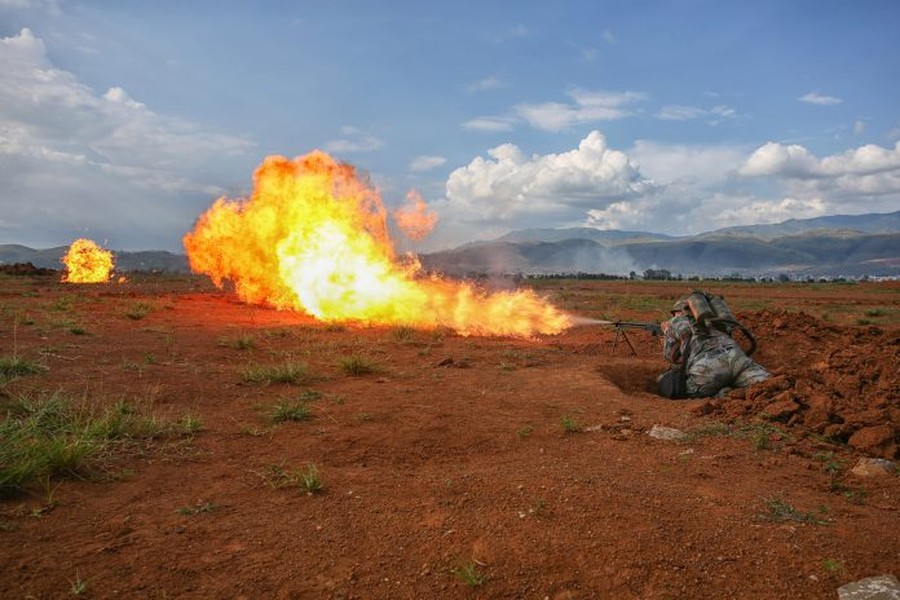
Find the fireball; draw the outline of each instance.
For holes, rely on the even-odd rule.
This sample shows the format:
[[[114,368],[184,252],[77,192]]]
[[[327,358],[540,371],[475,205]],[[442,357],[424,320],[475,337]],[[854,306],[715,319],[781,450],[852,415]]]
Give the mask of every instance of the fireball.
[[[73,283],[103,283],[109,281],[114,265],[112,252],[103,249],[89,239],[77,239],[72,244],[62,261],[66,266],[63,276],[62,281]]]
[[[397,257],[388,233],[387,214],[378,192],[357,177],[354,167],[339,163],[319,150],[291,160],[280,156],[268,156],[254,173],[254,189],[248,199],[219,198],[200,218],[183,240],[193,272],[207,274],[220,289],[229,280],[242,301],[288,310],[301,311],[327,322],[355,321],[368,324],[401,325],[423,328],[449,327],[464,335],[504,335],[527,336],[558,333],[571,325],[570,317],[529,290],[485,293],[470,284],[422,274],[419,262],[412,256]],[[424,208],[415,198],[414,213],[423,214]]]

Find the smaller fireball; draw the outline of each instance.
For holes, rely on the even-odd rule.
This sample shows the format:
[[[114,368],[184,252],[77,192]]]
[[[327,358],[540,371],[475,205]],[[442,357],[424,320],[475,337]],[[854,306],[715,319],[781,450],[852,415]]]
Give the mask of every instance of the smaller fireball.
[[[114,265],[112,252],[103,249],[91,240],[85,239],[77,239],[71,246],[62,261],[66,266],[62,281],[72,283],[104,283],[109,281]]]

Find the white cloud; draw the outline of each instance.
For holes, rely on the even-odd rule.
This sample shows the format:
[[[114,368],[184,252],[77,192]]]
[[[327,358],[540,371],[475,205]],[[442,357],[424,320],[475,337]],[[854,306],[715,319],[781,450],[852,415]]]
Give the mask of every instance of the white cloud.
[[[636,163],[643,174],[655,181],[666,184],[679,181],[695,182],[699,185],[707,186],[723,182],[746,161],[747,150],[741,147],[728,145],[707,145],[669,144],[647,140],[638,140],[629,151],[629,155]]]
[[[900,141],[892,150],[871,144],[820,159],[798,144],[785,146],[779,143],[770,142],[757,149],[740,169],[740,174],[749,176],[774,175],[790,178],[803,179],[848,177],[857,177],[889,172],[900,173]]]
[[[556,154],[526,156],[515,144],[503,144],[451,173],[446,184],[446,198],[430,205],[441,215],[434,237],[449,246],[448,236],[456,235],[455,243],[498,236],[510,230],[534,227],[592,226],[601,229],[647,230],[675,234],[692,234],[728,226],[779,222],[793,218],[809,218],[827,214],[890,211],[900,204],[900,167],[896,166],[900,150],[865,146],[820,159],[801,146],[765,145],[756,149],[732,145],[668,144],[651,140],[639,140],[627,152],[610,149],[601,133],[594,130],[573,150]]]
[[[494,90],[503,87],[503,84],[500,79],[494,76],[489,76],[472,83],[465,87],[468,92],[476,92]]]
[[[117,102],[123,104],[128,107],[134,109],[141,109],[145,107],[144,104],[134,101],[121,87],[112,87],[104,95],[105,99],[111,102]]]
[[[853,131],[855,135],[859,136],[864,134],[866,130],[866,122],[860,119],[855,121],[853,127]]]
[[[343,126],[340,131],[344,138],[333,140],[325,143],[323,146],[326,151],[333,153],[342,153],[371,152],[379,149],[384,146],[384,141],[371,134],[361,131],[354,127],[350,126]]]
[[[707,118],[709,123],[713,125],[718,124],[723,119],[736,117],[736,111],[726,106],[722,105],[715,106],[709,109],[690,106],[670,105],[662,108],[657,114],[657,118],[664,120],[681,121],[691,120],[703,118]]]
[[[787,190],[786,197],[799,201],[809,202],[814,200],[824,202],[830,212],[876,212],[880,210],[895,210],[900,203],[900,141],[891,149],[870,144],[819,159],[801,145],[785,145],[770,142],[755,150],[738,171],[742,176],[770,178],[784,186]]]
[[[672,105],[664,107],[657,113],[657,117],[664,120],[678,120],[678,121],[694,119],[704,116],[708,112],[703,109],[695,107]]]
[[[578,121],[578,108],[567,104],[552,102],[539,104],[525,104],[515,107],[516,114],[533,127],[550,131],[559,131],[565,129]]]
[[[0,151],[7,172],[0,181],[0,204],[8,228],[15,228],[19,235],[42,230],[65,230],[96,225],[106,227],[118,222],[149,231],[155,227],[170,227],[180,220],[186,228],[197,214],[192,207],[171,203],[188,195],[199,197],[224,191],[211,183],[227,171],[224,158],[244,156],[254,146],[248,140],[207,131],[193,123],[160,115],[130,97],[124,89],[114,86],[101,95],[79,81],[73,74],[55,67],[49,60],[44,42],[26,28],[20,34],[0,39]],[[166,232],[173,240],[184,232]],[[160,211],[159,219],[146,218]]]
[[[807,149],[799,145],[791,145],[785,146],[779,143],[770,142],[757,149],[740,169],[740,174],[747,176],[758,176],[777,175],[789,177],[798,177],[809,176],[816,168],[816,159],[809,153]]]
[[[513,111],[516,116],[535,128],[550,131],[561,131],[574,125],[621,119],[632,114],[626,107],[630,104],[646,99],[646,95],[639,92],[617,92],[589,91],[577,89],[567,93],[575,101],[571,103],[552,102],[533,104],[520,104],[514,107]]]
[[[553,132],[567,130],[572,126],[621,119],[633,114],[626,105],[645,100],[646,94],[631,91],[621,92],[591,91],[575,89],[567,93],[573,102],[520,103],[512,108],[510,114],[501,116],[483,116],[472,119],[464,123],[463,127],[468,130],[489,132],[510,131],[523,122],[534,128]]]
[[[812,218],[828,214],[828,203],[821,198],[798,199],[790,197],[776,200],[767,200],[751,197],[745,197],[736,202],[732,198],[720,195],[711,198],[710,206],[718,206],[718,210],[708,211],[710,229],[714,229],[733,225],[778,223],[790,219]]]
[[[26,10],[31,9],[44,10],[51,14],[59,14],[59,0],[0,0],[0,8],[18,10]]]
[[[415,172],[424,172],[444,165],[447,161],[445,157],[423,155],[415,158],[409,165],[409,170]]]
[[[811,104],[826,106],[835,105],[842,103],[842,99],[830,96],[819,94],[815,92],[810,92],[799,98],[800,101]]]
[[[515,120],[504,117],[478,117],[463,123],[463,128],[470,131],[495,132],[509,131],[515,128]]]
[[[577,149],[558,154],[526,156],[514,144],[504,144],[488,151],[489,158],[476,157],[466,166],[455,170],[449,177],[446,186],[448,207],[453,218],[465,221],[472,219],[505,224],[512,226],[563,221],[574,222],[583,221],[588,210],[604,207],[622,199],[652,192],[655,184],[643,177],[624,153],[609,148],[601,132],[593,131],[582,140]]]

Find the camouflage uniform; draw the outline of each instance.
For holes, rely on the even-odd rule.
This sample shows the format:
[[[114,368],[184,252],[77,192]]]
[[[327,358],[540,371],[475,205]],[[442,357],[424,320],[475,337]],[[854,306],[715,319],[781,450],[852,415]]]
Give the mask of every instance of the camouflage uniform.
[[[737,342],[725,333],[713,328],[701,332],[692,318],[686,315],[678,315],[668,321],[663,342],[663,355],[670,363],[679,364],[687,353],[687,396],[692,397],[712,397],[725,388],[745,387],[765,380],[770,377],[770,373],[746,355]]]

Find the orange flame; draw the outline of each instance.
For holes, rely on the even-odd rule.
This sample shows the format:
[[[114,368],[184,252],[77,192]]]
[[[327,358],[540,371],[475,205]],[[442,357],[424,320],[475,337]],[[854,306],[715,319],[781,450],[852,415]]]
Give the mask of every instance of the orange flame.
[[[193,231],[185,235],[183,240],[193,272],[208,274],[220,289],[226,279],[232,282],[239,297],[246,302],[290,310],[300,310],[326,322],[354,320],[374,324],[392,324],[428,328],[447,326],[464,335],[528,335],[558,333],[571,325],[570,317],[530,291],[483,293],[468,284],[433,277],[419,278],[420,264],[412,257],[397,259],[387,232],[386,213],[378,193],[357,178],[353,166],[338,163],[324,152],[316,151],[292,160],[277,156],[267,157],[254,174],[254,190],[248,200],[218,199],[199,219]]]
[[[420,240],[425,238],[433,229],[436,223],[437,219],[436,215],[432,212],[428,212],[427,205],[418,193],[414,190],[407,193],[407,204],[394,212],[394,217],[395,221],[407,237],[413,240]]]
[[[112,252],[103,249],[91,240],[82,238],[74,241],[62,261],[66,266],[62,281],[73,283],[103,283],[109,281],[114,265]]]

